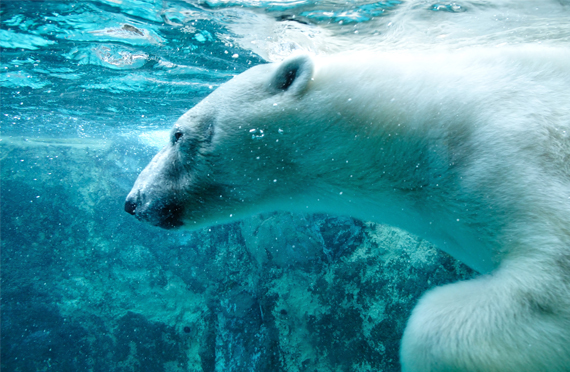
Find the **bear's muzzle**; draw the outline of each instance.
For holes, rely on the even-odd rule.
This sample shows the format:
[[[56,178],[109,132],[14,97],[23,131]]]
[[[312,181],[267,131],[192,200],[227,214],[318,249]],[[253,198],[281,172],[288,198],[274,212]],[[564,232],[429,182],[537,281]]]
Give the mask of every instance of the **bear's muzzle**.
[[[159,200],[155,200],[151,203],[144,203],[140,202],[140,197],[129,195],[125,201],[124,210],[128,213],[135,216],[137,219],[165,229],[171,229],[183,226],[182,218],[183,209],[178,202],[167,202]]]

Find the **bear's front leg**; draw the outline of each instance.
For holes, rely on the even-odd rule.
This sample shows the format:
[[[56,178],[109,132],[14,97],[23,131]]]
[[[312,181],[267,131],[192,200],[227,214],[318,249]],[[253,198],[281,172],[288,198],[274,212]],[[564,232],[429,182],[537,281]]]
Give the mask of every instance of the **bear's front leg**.
[[[402,340],[400,356],[403,372],[437,371],[486,372],[541,372],[570,371],[570,294],[567,276],[560,276],[553,272],[544,273],[537,270],[520,271],[525,265],[503,265],[495,273],[476,279],[435,288],[423,296],[413,311]],[[556,280],[544,280],[549,277]]]

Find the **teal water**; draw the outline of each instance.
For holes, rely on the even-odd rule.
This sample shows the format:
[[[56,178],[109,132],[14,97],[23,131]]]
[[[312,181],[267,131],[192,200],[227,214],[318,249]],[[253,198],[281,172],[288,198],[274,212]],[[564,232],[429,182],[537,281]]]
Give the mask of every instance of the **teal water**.
[[[296,51],[326,54],[349,49],[461,48],[473,45],[499,45],[529,42],[553,43],[570,42],[569,7],[565,1],[473,1],[469,2],[389,1],[169,1],[165,0],[13,1],[0,3],[1,191],[1,368],[5,371],[398,371],[398,346],[407,317],[420,295],[431,287],[473,276],[473,272],[429,243],[395,229],[345,217],[275,213],[194,232],[169,232],[141,224],[123,211],[124,199],[137,176],[165,140],[165,134],[177,118],[228,79],[254,65],[279,60]]]
[[[3,127],[4,133],[21,133],[24,126],[26,135],[92,135],[101,134],[109,128],[142,127],[164,127],[220,84],[251,65],[262,61],[258,56],[233,45],[222,37],[229,33],[222,21],[213,18],[202,8],[179,2],[111,2],[7,1],[2,3],[2,83]],[[241,58],[230,58],[236,54],[241,54]],[[169,99],[158,100],[159,95]]]

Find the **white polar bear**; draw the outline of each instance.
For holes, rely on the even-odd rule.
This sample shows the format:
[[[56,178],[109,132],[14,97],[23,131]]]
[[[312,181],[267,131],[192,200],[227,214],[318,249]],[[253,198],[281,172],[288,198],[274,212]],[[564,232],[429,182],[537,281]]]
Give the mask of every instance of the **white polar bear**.
[[[427,293],[414,310],[402,340],[401,361],[404,371],[570,371],[570,49],[530,46],[510,48],[481,49],[459,52],[352,54],[314,58],[299,55],[283,63],[257,66],[229,81],[180,118],[172,130],[170,141],[140,175],[126,201],[125,209],[140,219],[161,227],[200,227],[224,222],[255,213],[276,210],[337,213],[397,226],[429,240],[485,275],[473,280],[439,287]]]

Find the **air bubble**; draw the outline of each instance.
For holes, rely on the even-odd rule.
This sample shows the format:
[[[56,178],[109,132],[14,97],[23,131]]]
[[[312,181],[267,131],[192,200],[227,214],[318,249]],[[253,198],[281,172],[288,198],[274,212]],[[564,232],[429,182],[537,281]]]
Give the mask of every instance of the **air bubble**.
[[[250,133],[252,134],[252,139],[260,139],[264,137],[264,131],[261,129],[250,129],[249,132]]]
[[[452,2],[452,3],[443,4],[439,3],[433,4],[431,8],[432,11],[443,11],[456,13],[461,12],[465,12],[467,8],[465,8],[460,5],[456,3]]]

